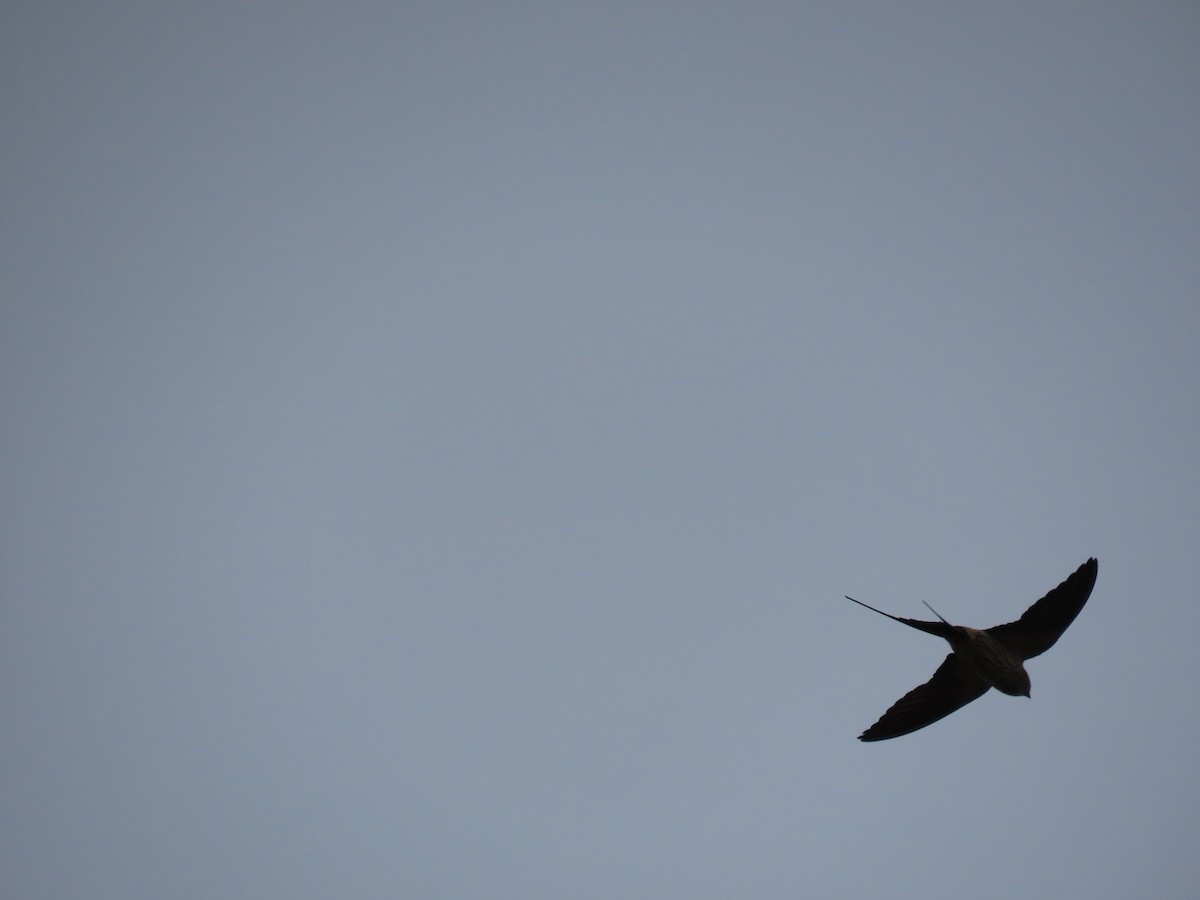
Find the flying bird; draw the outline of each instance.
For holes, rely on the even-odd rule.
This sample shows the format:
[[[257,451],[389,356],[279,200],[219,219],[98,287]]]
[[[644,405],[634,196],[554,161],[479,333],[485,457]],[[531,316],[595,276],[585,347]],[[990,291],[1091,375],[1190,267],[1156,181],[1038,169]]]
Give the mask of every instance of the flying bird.
[[[947,640],[952,650],[930,679],[901,698],[873,725],[858,737],[863,741],[878,741],[909,734],[943,718],[983,695],[991,687],[1011,696],[1030,697],[1030,680],[1023,663],[1051,648],[1080,612],[1091,594],[1098,574],[1098,560],[1092,557],[1064,581],[1031,606],[1018,620],[983,630],[952,625],[926,603],[939,621],[923,621],[891,615],[847,596],[849,600],[896,621]]]

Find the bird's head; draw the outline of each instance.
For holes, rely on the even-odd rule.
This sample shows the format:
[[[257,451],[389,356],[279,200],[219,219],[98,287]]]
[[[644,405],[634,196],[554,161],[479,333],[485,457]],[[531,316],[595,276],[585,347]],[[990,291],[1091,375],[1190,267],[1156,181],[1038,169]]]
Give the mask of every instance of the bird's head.
[[[1022,667],[1018,669],[1006,671],[1003,685],[999,683],[993,684],[999,691],[1011,696],[1021,696],[1031,698],[1031,683],[1027,671]]]

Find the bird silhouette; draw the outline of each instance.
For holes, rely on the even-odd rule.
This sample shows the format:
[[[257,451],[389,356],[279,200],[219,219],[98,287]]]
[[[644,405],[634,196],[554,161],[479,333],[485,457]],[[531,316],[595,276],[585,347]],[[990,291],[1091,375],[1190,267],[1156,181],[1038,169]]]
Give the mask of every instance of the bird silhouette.
[[[1018,620],[983,630],[951,625],[926,602],[939,621],[923,621],[891,615],[847,596],[849,600],[896,621],[948,640],[952,650],[929,680],[911,691],[890,707],[879,720],[858,737],[863,741],[878,741],[897,737],[914,732],[941,719],[983,695],[991,687],[1013,696],[1030,696],[1030,680],[1023,663],[1051,648],[1081,611],[1092,591],[1098,574],[1098,560],[1092,557],[1064,581],[1031,606]]]

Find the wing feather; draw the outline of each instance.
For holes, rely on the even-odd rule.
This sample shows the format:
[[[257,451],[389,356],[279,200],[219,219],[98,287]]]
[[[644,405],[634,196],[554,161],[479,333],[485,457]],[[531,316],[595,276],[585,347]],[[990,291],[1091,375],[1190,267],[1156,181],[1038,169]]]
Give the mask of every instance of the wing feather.
[[[860,736],[861,741],[878,741],[909,734],[943,718],[983,695],[989,689],[989,685],[965,665],[955,654],[951,653],[944,660],[929,681],[912,690],[890,707],[880,719]]]
[[[1098,561],[1092,557],[1077,569],[1073,574],[1035,603],[1016,621],[989,628],[987,632],[998,640],[1007,648],[1025,660],[1038,656],[1053,646],[1083,608],[1091,594],[1098,575]]]

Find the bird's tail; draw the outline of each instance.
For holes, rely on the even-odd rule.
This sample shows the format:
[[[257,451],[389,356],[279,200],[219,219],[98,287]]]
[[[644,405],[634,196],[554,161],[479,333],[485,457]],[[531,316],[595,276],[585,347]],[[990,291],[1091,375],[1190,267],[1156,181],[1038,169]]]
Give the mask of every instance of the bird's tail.
[[[944,620],[931,622],[896,616],[882,611],[846,595],[846,599],[877,613],[916,629],[948,640],[956,634],[956,628]]]

